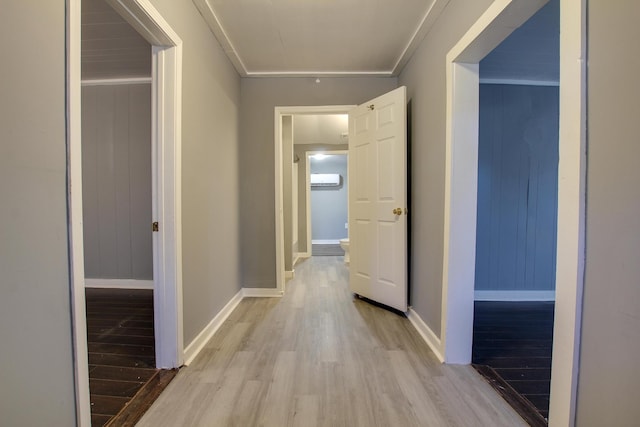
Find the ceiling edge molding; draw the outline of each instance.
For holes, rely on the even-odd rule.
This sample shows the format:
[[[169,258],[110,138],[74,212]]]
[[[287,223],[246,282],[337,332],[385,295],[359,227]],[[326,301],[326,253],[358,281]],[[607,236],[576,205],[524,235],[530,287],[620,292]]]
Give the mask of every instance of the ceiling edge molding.
[[[207,24],[207,25],[220,44],[223,50],[241,77],[247,77],[249,74],[244,64],[239,56],[221,24],[213,9],[207,0],[193,0],[194,4]]]
[[[420,24],[407,44],[401,55],[399,57],[390,75],[396,76],[399,75],[414,53],[424,38],[430,30],[445,8],[450,0],[434,0],[426,12]]]
[[[407,44],[392,70],[388,71],[308,71],[290,72],[248,71],[215,13],[208,0],[192,0],[197,9],[241,77],[263,78],[276,77],[391,77],[398,76],[424,38],[438,18],[450,0],[434,0],[424,15],[420,24]]]
[[[265,72],[257,71],[255,72],[248,72],[242,77],[259,78],[274,78],[278,77],[301,78],[336,78],[359,77],[393,77],[392,71],[355,71],[351,72],[347,71],[303,71],[281,72],[278,71],[274,72]]]

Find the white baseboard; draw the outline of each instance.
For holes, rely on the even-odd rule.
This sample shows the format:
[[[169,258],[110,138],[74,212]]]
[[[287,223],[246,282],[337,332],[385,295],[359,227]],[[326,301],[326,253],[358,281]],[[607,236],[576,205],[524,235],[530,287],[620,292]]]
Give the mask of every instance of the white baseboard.
[[[297,254],[299,259],[304,259],[309,258],[313,255],[309,252],[300,252]]]
[[[285,271],[285,279],[293,279],[295,276],[295,270],[290,270],[292,271]]]
[[[324,239],[315,239],[317,240],[312,240],[312,244],[339,244],[341,240],[337,239],[338,240],[330,239],[328,240]]]
[[[184,364],[189,365],[199,353],[237,306],[243,298],[243,290],[241,289],[222,309],[211,321],[184,350]]]
[[[153,290],[154,286],[153,280],[120,279],[107,279],[85,278],[85,288],[101,288],[124,289],[146,289]]]
[[[416,329],[426,343],[430,348],[441,363],[445,361],[441,348],[441,341],[431,329],[415,311],[410,307],[407,314],[408,319]]]
[[[513,290],[505,291],[490,291],[476,290],[474,296],[476,301],[555,301],[555,291],[511,291]]]
[[[243,288],[243,297],[282,297],[283,292],[275,288]]]

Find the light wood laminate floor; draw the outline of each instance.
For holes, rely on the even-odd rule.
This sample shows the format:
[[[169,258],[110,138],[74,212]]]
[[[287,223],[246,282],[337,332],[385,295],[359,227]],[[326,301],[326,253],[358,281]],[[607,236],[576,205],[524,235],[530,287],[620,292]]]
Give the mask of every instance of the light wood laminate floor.
[[[376,426],[520,426],[527,425],[470,366],[441,365],[407,319],[354,298],[348,289],[348,271],[340,257],[313,257],[297,265],[295,278],[287,283],[287,291],[283,298],[245,298],[190,366],[183,368],[137,426],[275,426],[371,427]]]

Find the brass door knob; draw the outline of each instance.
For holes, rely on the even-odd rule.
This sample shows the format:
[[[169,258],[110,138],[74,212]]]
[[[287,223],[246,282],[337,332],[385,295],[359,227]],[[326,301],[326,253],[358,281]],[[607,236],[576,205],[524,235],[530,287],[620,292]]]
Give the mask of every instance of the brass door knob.
[[[393,214],[396,215],[402,215],[402,210],[401,208],[397,208],[393,210]]]

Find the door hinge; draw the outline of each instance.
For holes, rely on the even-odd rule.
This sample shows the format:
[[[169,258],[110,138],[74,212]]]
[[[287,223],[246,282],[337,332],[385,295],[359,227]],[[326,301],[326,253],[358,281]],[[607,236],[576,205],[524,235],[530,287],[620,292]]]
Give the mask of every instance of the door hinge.
[[[157,221],[152,223],[152,231],[154,232],[158,232],[159,230],[159,224]]]
[[[373,104],[372,104],[367,107],[369,110],[373,110],[375,109],[375,105]]]

